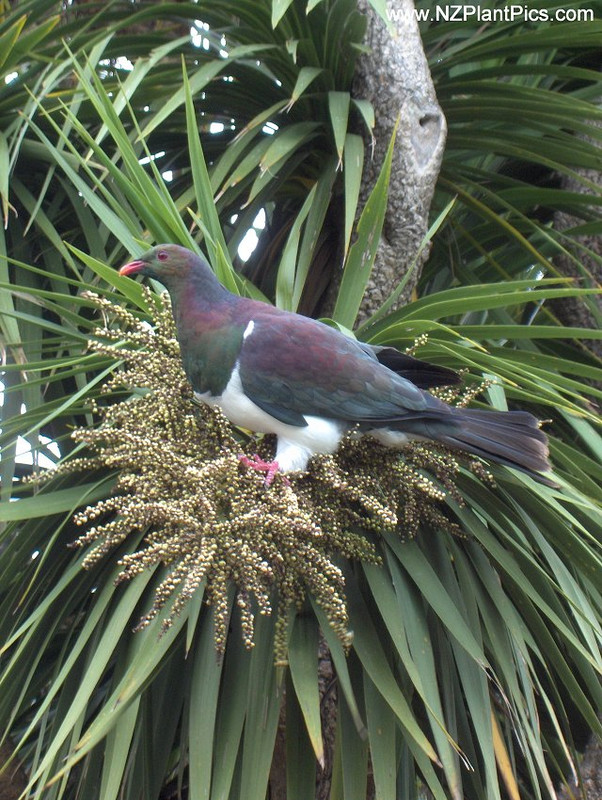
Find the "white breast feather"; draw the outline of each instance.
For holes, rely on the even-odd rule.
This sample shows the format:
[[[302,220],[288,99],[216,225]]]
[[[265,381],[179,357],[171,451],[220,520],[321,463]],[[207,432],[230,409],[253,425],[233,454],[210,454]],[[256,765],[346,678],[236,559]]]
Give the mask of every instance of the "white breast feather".
[[[304,470],[311,456],[318,453],[334,453],[338,447],[346,427],[344,423],[329,419],[308,415],[304,415],[308,425],[301,427],[286,424],[268,414],[247,397],[244,393],[237,363],[221,396],[213,396],[208,392],[201,394],[195,392],[195,398],[213,407],[217,405],[234,425],[256,432],[277,434],[277,449],[275,458],[282,472]],[[246,334],[252,323],[248,323]]]

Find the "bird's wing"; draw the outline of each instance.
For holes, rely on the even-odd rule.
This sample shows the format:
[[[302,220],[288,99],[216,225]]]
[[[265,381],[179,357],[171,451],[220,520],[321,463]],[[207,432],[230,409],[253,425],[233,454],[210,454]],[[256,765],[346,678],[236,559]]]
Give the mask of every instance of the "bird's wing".
[[[381,346],[358,342],[360,346],[367,354],[372,356],[385,366],[395,372],[400,376],[407,379],[420,388],[425,389],[435,387],[457,385],[463,381],[459,373],[449,368],[427,362],[408,355],[391,346]]]
[[[243,343],[238,362],[243,390],[252,401],[276,418],[289,424],[304,425],[307,414],[352,422],[375,422],[398,419],[409,412],[424,411],[441,403],[408,380],[384,366],[354,340],[319,322],[271,309],[254,320],[253,330]]]

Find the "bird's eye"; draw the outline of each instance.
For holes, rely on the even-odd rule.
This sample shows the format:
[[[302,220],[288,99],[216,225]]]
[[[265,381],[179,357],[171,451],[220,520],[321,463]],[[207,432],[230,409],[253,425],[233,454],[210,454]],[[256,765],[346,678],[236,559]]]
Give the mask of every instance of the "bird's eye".
[[[169,257],[167,252],[163,251],[159,251],[158,255],[157,253],[157,258],[161,261],[166,261]]]

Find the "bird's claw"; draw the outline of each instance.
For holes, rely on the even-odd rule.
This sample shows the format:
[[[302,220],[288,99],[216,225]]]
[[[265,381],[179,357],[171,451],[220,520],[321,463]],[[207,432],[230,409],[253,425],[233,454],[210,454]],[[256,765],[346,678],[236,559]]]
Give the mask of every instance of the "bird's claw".
[[[277,461],[266,461],[260,458],[259,454],[255,454],[251,457],[241,453],[238,457],[242,464],[257,471],[266,473],[266,475],[264,483],[266,487],[271,485],[275,476],[279,471],[279,465]],[[282,474],[282,478],[286,485],[290,485],[290,481]]]

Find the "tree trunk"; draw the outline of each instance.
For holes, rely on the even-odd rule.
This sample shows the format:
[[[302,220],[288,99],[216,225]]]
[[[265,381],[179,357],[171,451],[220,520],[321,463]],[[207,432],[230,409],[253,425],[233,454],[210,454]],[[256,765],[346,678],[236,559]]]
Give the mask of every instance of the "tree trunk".
[[[396,122],[399,118],[385,223],[373,271],[360,312],[360,318],[365,319],[385,301],[413,263],[428,226],[429,211],[443,156],[447,130],[445,118],[438,103],[415,17],[413,0],[393,0],[388,6],[395,33],[391,33],[366,0],[359,0],[359,8],[370,18],[366,39],[370,52],[360,57],[354,83],[354,95],[370,100],[375,108],[376,120],[374,135],[373,157],[366,167],[361,197],[364,204],[378,176]],[[419,277],[421,267],[428,255],[428,247],[421,254],[412,275],[398,301],[398,307],[407,303]]]
[[[600,286],[602,282],[602,267],[598,260],[602,255],[602,241],[599,235],[590,234],[577,237],[577,241],[584,247],[571,247],[573,256],[578,257],[579,265],[568,256],[561,255],[555,258],[555,263],[564,274],[582,280],[581,286]],[[598,328],[598,318],[582,298],[565,298],[553,302],[552,307],[560,320],[565,326]],[[572,175],[563,175],[560,180],[563,190],[594,196],[597,192],[592,186],[588,186]],[[582,224],[586,220],[578,219],[560,211],[555,214],[554,225],[557,230],[566,231]],[[575,173],[586,179],[597,187],[602,186],[602,172],[590,170],[576,169]],[[586,346],[600,359],[602,359],[602,340],[589,339]],[[602,297],[593,295],[590,302],[597,306],[598,312],[602,314]],[[597,141],[587,137],[588,142],[597,145]],[[593,124],[600,126],[599,122]]]
[[[601,237],[591,234],[577,238],[582,246],[591,252],[591,256],[584,248],[573,253],[585,268],[587,273],[567,256],[562,255],[555,258],[556,264],[564,274],[583,280],[582,286],[602,286],[602,267],[596,257],[602,256],[602,242]],[[602,743],[594,733],[587,746],[580,769],[583,786],[571,783],[570,791],[562,786],[559,792],[559,800],[566,800],[582,791],[589,800],[600,800],[602,796]],[[566,298],[551,302],[556,315],[564,325],[575,327],[598,328],[598,320],[588,305],[580,298]],[[560,178],[563,190],[595,196],[595,189],[584,184],[576,177],[564,175]],[[554,223],[557,230],[565,231],[580,225],[583,221],[560,211],[555,214]],[[590,181],[598,187],[602,185],[602,172],[576,168],[575,173]],[[589,339],[586,344],[598,359],[602,359],[602,340]],[[599,295],[591,297],[591,301],[602,314],[602,299]],[[589,142],[598,145],[591,138],[587,137]],[[592,124],[600,125],[599,121]]]
[[[602,796],[602,741],[594,734],[586,750],[580,769],[581,785],[571,780],[568,787],[562,786],[558,792],[558,800],[572,800],[576,797],[585,797],[589,800],[600,800]]]
[[[16,758],[10,766],[5,766],[13,756],[12,747],[9,742],[0,745],[0,800],[17,800],[24,792],[27,785],[27,779]]]

